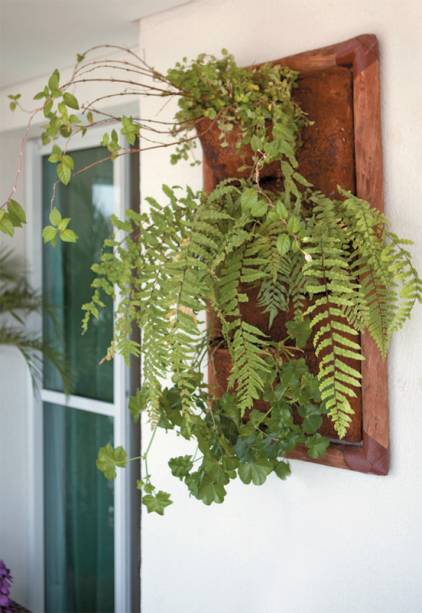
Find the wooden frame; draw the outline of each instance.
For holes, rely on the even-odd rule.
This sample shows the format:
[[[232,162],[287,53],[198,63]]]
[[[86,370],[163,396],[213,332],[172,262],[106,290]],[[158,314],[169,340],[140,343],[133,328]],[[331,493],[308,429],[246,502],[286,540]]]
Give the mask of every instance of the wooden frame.
[[[372,34],[364,34],[341,43],[276,60],[274,63],[285,65],[302,72],[320,71],[336,66],[344,66],[352,69],[353,79],[353,106],[356,195],[368,201],[380,211],[384,211],[382,144],[381,135],[379,51],[377,37]],[[362,349],[365,360],[362,365],[362,416],[363,420],[362,443],[356,444],[332,443],[325,455],[317,460],[310,459],[305,448],[298,448],[291,454],[291,458],[315,462],[331,466],[380,475],[387,475],[389,468],[389,428],[387,362],[381,355],[370,335],[364,332],[361,339]],[[215,183],[212,171],[204,159],[204,190],[211,190]]]

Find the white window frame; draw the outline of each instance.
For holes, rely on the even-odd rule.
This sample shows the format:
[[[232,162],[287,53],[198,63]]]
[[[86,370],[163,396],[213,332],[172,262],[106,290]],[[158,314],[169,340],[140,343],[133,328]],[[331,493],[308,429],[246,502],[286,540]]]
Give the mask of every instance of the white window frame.
[[[130,373],[121,356],[115,356],[114,361],[114,397],[112,403],[104,402],[42,389],[39,395],[34,394],[31,384],[28,380],[28,437],[29,471],[28,479],[29,495],[29,532],[30,602],[34,611],[44,611],[45,589],[44,517],[43,458],[43,402],[48,402],[80,410],[113,417],[114,435],[114,446],[122,445],[130,454],[139,455],[133,448],[133,426],[127,406],[130,393]],[[126,613],[137,609],[137,603],[133,602],[133,582],[138,580],[133,563],[138,557],[136,550],[139,539],[134,538],[132,528],[136,523],[133,492],[136,466],[118,471],[114,484],[114,551],[115,613]],[[42,157],[51,152],[51,145],[43,146],[38,138],[27,142],[25,156],[25,199],[27,216],[26,247],[26,257],[32,286],[42,292]],[[129,161],[128,156],[122,156],[113,161],[114,213],[121,218],[130,206]],[[68,151],[85,149],[98,146],[104,130],[91,129],[84,137],[74,137]],[[39,317],[32,327],[37,331],[41,331],[41,321]]]

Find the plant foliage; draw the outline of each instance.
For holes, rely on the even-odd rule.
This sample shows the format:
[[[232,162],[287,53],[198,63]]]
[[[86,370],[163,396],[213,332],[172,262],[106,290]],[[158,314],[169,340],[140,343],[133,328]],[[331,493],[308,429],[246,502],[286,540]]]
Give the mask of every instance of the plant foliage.
[[[196,143],[195,130],[203,117],[219,128],[221,147],[228,147],[227,135],[235,129],[237,149],[248,146],[253,154],[249,178],[224,180],[208,194],[163,184],[162,201],[147,197],[141,213],[128,210],[125,219],[112,218],[115,234],[106,240],[100,261],[94,264],[93,299],[84,306],[83,330],[101,314],[105,295],[115,299],[114,337],[107,356],[143,356],[143,382],[128,405],[135,420],[145,410],[153,428],[153,438],[158,429],[173,430],[196,446],[195,452],[169,460],[171,473],[186,484],[190,494],[207,504],[223,502],[229,482],[237,477],[246,484],[262,485],[272,472],[283,480],[290,472],[286,456],[301,444],[314,459],[326,452],[329,441],[319,433],[324,415],[331,419],[340,439],[346,435],[353,412],[351,402],[360,386],[362,354],[359,334],[367,330],[385,357],[391,337],[409,317],[416,301],[422,302],[422,284],[408,250],[409,243],[390,231],[386,218],[365,201],[339,188],[337,197],[330,198],[316,190],[298,171],[297,153],[302,126],[312,124],[292,98],[299,74],[287,68],[267,64],[253,69],[240,68],[225,49],[220,59],[202,54],[194,61],[183,60],[163,75],[132,53],[116,67],[131,73],[123,83],[137,84],[139,96],[178,97],[178,109],[172,123],[122,116],[119,126],[104,134],[101,142],[109,159],[141,149],[136,144],[140,135],[147,144],[142,150],[175,144],[171,162],[188,159]],[[79,55],[71,81],[62,85],[58,71],[54,71],[44,89],[35,96],[47,121],[43,136],[44,143],[90,130],[105,114],[95,106],[102,98],[82,105],[68,89],[88,75],[95,81],[96,69],[113,68],[112,61],[90,61],[87,53]],[[218,398],[204,380],[204,360],[218,360],[221,348],[227,349],[231,363],[226,392]],[[284,338],[277,342],[242,315],[242,307],[255,291],[270,332],[281,312],[287,317]],[[147,463],[149,447],[143,455],[146,471],[138,484],[148,511],[162,514],[172,499],[152,484]],[[54,207],[44,234],[45,242],[76,241],[77,237]],[[124,449],[101,448],[97,465],[109,479],[129,460]],[[75,171],[71,156],[55,143],[49,160],[57,166],[58,180],[67,185]],[[24,221],[20,207],[9,200],[0,219],[0,230],[9,231]],[[279,190],[267,190],[260,178],[264,165],[277,161],[281,178]],[[209,306],[216,315],[220,327],[219,338],[211,337],[202,316]],[[318,359],[318,373],[310,372],[303,356],[309,338]],[[141,330],[141,341],[134,341],[133,328]],[[165,134],[174,139],[170,144],[157,140]],[[13,107],[19,106],[19,98],[12,98]]]
[[[40,385],[42,361],[42,355],[56,367],[63,379],[65,391],[69,392],[69,375],[63,361],[62,356],[49,345],[43,341],[39,334],[28,331],[26,324],[28,316],[41,310],[42,306],[46,307],[42,302],[41,296],[31,288],[26,279],[25,271],[21,262],[14,257],[11,252],[3,249],[0,253],[0,345],[15,347],[22,355],[29,369],[35,387]]]

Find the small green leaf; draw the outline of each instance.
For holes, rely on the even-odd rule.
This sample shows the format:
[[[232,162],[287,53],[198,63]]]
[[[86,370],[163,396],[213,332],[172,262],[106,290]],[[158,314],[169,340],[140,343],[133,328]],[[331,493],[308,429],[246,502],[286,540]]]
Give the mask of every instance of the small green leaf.
[[[239,476],[243,483],[248,484],[252,482],[256,485],[262,485],[265,481],[267,477],[272,471],[272,465],[268,462],[263,461],[257,462],[251,461],[244,463],[240,464],[238,471]]]
[[[49,79],[48,83],[48,87],[49,87],[51,91],[57,90],[58,86],[59,86],[60,74],[58,70],[54,70]]]
[[[251,205],[250,210],[251,214],[255,217],[261,217],[265,215],[268,209],[268,205],[267,204],[264,200],[260,199],[259,198],[256,202]]]
[[[251,136],[250,145],[252,149],[254,152],[260,150],[265,142],[262,138],[261,138],[256,135]]]
[[[162,516],[166,507],[173,503],[169,494],[165,492],[160,490],[155,494],[147,494],[142,497],[142,503],[146,506],[148,513],[156,513]]]
[[[310,321],[308,318],[301,319],[303,320],[297,319],[291,320],[287,322],[286,326],[290,337],[294,339],[298,348],[304,348],[310,336],[311,332],[311,328]]]
[[[63,231],[67,228],[71,220],[70,218],[62,218],[62,219],[58,225],[58,230],[62,232]]]
[[[316,413],[311,413],[306,416],[303,421],[302,426],[304,432],[308,434],[312,434],[316,433],[319,428],[321,427],[322,423],[322,418],[319,413],[315,412]]]
[[[0,232],[2,232],[10,236],[14,236],[14,226],[10,219],[9,215],[6,212],[2,211],[0,211],[4,213],[0,217]]]
[[[10,220],[15,227],[20,227],[26,223],[26,215],[24,210],[20,204],[14,199],[10,199],[8,202],[8,206],[7,208],[9,215]]]
[[[48,158],[48,161],[52,163],[56,163],[60,161],[62,158],[63,154],[61,149],[57,144],[53,145],[52,152]]]
[[[47,117],[52,109],[53,105],[53,101],[51,98],[47,98],[47,99],[44,104],[43,109],[44,116]]]
[[[128,456],[125,450],[121,446],[114,448],[110,443],[99,449],[96,464],[97,468],[103,473],[107,480],[111,480],[115,478],[117,473],[116,471],[116,467],[120,467],[122,468],[126,466],[128,461]]]
[[[288,215],[288,211],[284,203],[280,200],[278,200],[276,206],[276,212],[279,218],[282,219],[286,219]]]
[[[177,477],[181,479],[185,478],[189,474],[193,467],[192,456],[190,455],[178,456],[180,457],[171,458],[168,463],[173,476]]]
[[[63,100],[66,105],[70,108],[77,110],[80,108],[79,105],[77,98],[72,94],[68,92],[65,92],[63,96]]]
[[[329,441],[330,440],[318,433],[306,440],[306,445],[308,449],[308,454],[311,458],[316,459],[322,456],[326,451],[329,446]]]
[[[71,178],[72,172],[71,168],[65,163],[62,162],[57,165],[57,175],[59,179],[64,185],[68,185],[68,182],[69,184]]]
[[[74,166],[74,162],[73,158],[69,155],[63,155],[62,162],[63,164],[71,170],[73,170]]]
[[[42,237],[44,241],[46,244],[50,242],[55,243],[55,240],[57,236],[57,228],[56,228],[52,226],[45,226],[42,232]]]
[[[130,397],[129,402],[129,410],[131,414],[134,421],[138,420],[141,412],[146,409],[147,404],[149,399],[149,390],[145,387],[140,388],[134,395]]]
[[[49,215],[49,219],[51,224],[54,226],[59,226],[62,220],[62,217],[60,212],[55,206],[51,211]]]
[[[280,461],[275,463],[274,467],[274,471],[279,478],[283,480],[292,473],[291,472],[291,471],[289,463],[285,461]]]
[[[258,199],[258,195],[256,189],[252,188],[247,188],[242,192],[240,200],[242,211],[246,213],[250,213],[252,207],[257,203]]]
[[[280,234],[277,239],[276,243],[276,247],[278,252],[281,256],[283,256],[288,253],[289,250],[291,245],[290,239],[288,235],[286,234]]]
[[[148,477],[148,479],[144,480],[138,480],[136,483],[136,488],[143,491],[148,494],[152,494],[155,490],[155,486],[150,482]]]
[[[294,215],[288,219],[287,226],[287,228],[290,233],[295,234],[300,231],[300,221],[298,217]]]
[[[122,120],[122,127],[121,132],[123,136],[125,136],[129,144],[132,145],[134,144],[139,133],[139,126],[134,122],[132,117],[123,116],[121,122]]]
[[[66,229],[60,232],[60,238],[63,242],[67,242],[74,243],[76,242],[78,238],[76,233],[72,230],[70,229]]]

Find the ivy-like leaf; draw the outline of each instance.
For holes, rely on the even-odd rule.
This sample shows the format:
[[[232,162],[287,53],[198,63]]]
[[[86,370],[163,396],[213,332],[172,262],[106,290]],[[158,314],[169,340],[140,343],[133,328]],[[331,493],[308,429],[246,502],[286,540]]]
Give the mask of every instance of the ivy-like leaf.
[[[147,494],[142,496],[142,503],[146,506],[148,513],[156,513],[163,516],[166,507],[172,504],[172,501],[169,494],[163,491],[159,490],[156,494]]]
[[[325,437],[318,433],[311,437],[306,440],[306,446],[308,449],[308,454],[310,458],[316,459],[320,457],[325,453],[328,448],[329,444],[329,439]]]
[[[311,329],[310,322],[308,318],[304,318],[301,320],[297,318],[296,319],[288,321],[286,325],[289,335],[295,340],[296,346],[300,348],[304,348],[308,340],[311,333]]]
[[[279,478],[283,480],[287,478],[291,473],[291,471],[290,464],[286,461],[279,461],[274,464],[274,471]]]
[[[239,476],[243,483],[248,484],[252,482],[256,485],[261,485],[265,482],[267,477],[271,472],[273,468],[271,464],[267,461],[263,460],[258,460],[256,461],[250,461],[240,464],[238,471]]]
[[[173,476],[177,477],[181,479],[185,478],[189,474],[193,467],[192,456],[190,455],[178,456],[180,457],[171,458],[168,463]]]
[[[112,480],[117,476],[116,468],[119,467],[124,468],[127,464],[128,456],[125,450],[121,446],[114,448],[109,442],[107,445],[99,449],[96,464],[97,468],[101,471],[108,480]]]

